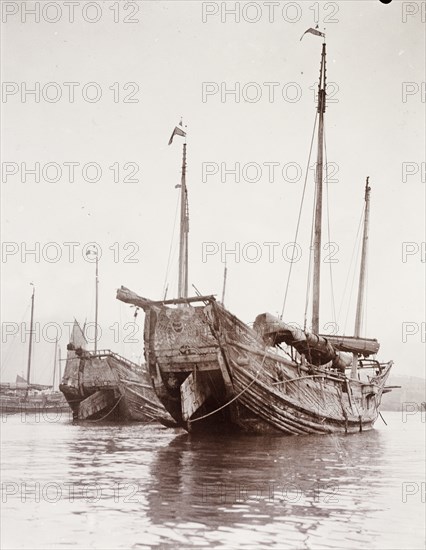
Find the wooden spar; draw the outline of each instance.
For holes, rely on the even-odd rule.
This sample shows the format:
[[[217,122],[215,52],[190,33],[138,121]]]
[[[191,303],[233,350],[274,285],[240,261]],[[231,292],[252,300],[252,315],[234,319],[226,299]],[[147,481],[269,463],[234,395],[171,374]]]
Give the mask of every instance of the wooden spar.
[[[98,289],[99,285],[98,268],[98,254],[96,250],[96,270],[95,275],[96,281],[95,302],[95,343],[94,350],[95,354],[97,352],[98,338]]]
[[[195,302],[206,302],[215,301],[215,295],[196,295],[198,296],[178,299],[171,299],[163,301],[155,301],[151,302],[151,305],[160,305],[185,304]]]
[[[61,349],[59,345],[58,352],[58,379],[60,385],[62,382],[61,364]]]
[[[213,295],[198,296],[192,297],[155,301],[139,296],[132,291],[122,286],[117,292],[116,298],[123,302],[142,307],[143,309],[158,305],[171,305],[188,304],[194,302],[208,302],[215,301],[215,296]]]
[[[56,338],[55,342],[54,357],[53,368],[53,372],[52,391],[56,390],[55,389],[56,374],[57,360],[56,362],[57,356],[58,338]]]
[[[34,309],[35,286],[31,283],[32,287],[33,285],[33,290],[31,298],[31,312],[30,323],[29,346],[28,355],[27,374],[27,382],[28,386],[30,384],[31,364],[32,349],[33,331]],[[27,395],[28,393],[28,388],[27,390]]]
[[[360,268],[360,272],[357,305],[355,325],[354,336],[360,338],[360,334],[362,322],[362,317],[364,302],[365,285],[366,263],[368,247],[368,232],[369,226],[370,204],[370,194],[371,188],[369,185],[369,177],[366,178],[365,195],[365,209],[364,220],[363,237],[362,252]]]
[[[336,335],[318,335],[326,338],[329,343],[337,350],[353,353],[360,353],[365,356],[368,356],[372,354],[376,354],[380,348],[379,342],[375,339],[362,338],[362,337],[357,338],[352,336]]]
[[[183,145],[182,170],[181,177],[181,198],[180,233],[179,262],[178,298],[186,298],[188,295],[188,220],[188,207],[186,181],[186,149],[187,145],[185,141]]]
[[[91,255],[95,255],[95,333],[94,352],[97,353],[98,335],[98,289],[99,285],[98,260],[99,260],[98,251],[96,247],[92,249],[87,250],[86,254],[87,256]]]
[[[357,303],[356,315],[354,331],[354,337],[360,337],[362,322],[362,318],[364,302],[365,285],[366,265],[368,246],[368,235],[370,211],[370,193],[371,189],[369,185],[369,177],[366,178],[365,193],[365,208],[364,219],[363,236],[361,260]],[[352,379],[356,377],[358,359],[357,354],[353,353],[353,358],[351,374]]]
[[[318,334],[319,330],[320,283],[321,255],[322,205],[323,167],[324,115],[326,107],[326,45],[324,41],[322,46],[322,50],[320,74],[318,89],[318,104],[317,111],[319,115],[318,139],[316,172],[315,214],[314,243],[314,264],[313,287],[312,329],[312,332]]]
[[[227,271],[227,267],[225,262],[224,273],[223,283],[222,296],[222,301],[221,299],[222,305],[224,305],[225,293],[226,287]]]

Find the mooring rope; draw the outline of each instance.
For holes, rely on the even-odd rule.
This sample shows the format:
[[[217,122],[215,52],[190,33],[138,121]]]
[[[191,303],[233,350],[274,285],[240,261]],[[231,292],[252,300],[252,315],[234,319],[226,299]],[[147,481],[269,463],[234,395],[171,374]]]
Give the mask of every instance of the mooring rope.
[[[102,421],[103,420],[109,416],[115,409],[118,405],[124,396],[122,394],[111,410],[104,416],[99,419],[92,420],[88,419],[84,421],[89,422],[93,422],[93,423]]]
[[[381,412],[379,410],[379,414],[385,425],[387,426],[387,423],[384,418]]]

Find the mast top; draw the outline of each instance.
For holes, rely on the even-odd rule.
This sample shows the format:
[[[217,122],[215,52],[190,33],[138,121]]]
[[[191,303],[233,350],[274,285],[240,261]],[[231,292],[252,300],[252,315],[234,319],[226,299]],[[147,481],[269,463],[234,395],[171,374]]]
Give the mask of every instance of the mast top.
[[[311,27],[312,28],[307,29],[300,39],[301,41],[305,35],[305,34],[309,33],[318,36],[323,37],[323,42],[325,45],[325,33],[322,32],[318,30],[318,24],[317,24],[315,29]]]
[[[318,86],[318,102],[317,113],[325,113],[326,107],[326,43],[323,41],[322,48],[320,74]]]
[[[365,200],[366,202],[369,198],[369,194],[371,190],[371,188],[369,184],[369,176],[366,177],[365,194]]]

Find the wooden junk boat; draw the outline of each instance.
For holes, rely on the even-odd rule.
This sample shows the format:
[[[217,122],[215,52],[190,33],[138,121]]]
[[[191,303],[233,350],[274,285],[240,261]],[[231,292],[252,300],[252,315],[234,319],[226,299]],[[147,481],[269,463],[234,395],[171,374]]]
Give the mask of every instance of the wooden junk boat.
[[[139,296],[123,287],[116,292],[119,300],[141,307],[145,312],[144,342],[146,362],[153,386],[160,400],[177,423],[189,431],[236,429],[252,432],[280,432],[284,434],[312,434],[351,433],[371,429],[378,416],[382,394],[391,388],[384,388],[393,362],[381,363],[373,357],[380,350],[377,340],[360,337],[365,281],[365,266],[367,250],[370,188],[367,180],[365,193],[364,229],[355,330],[354,336],[323,336],[319,334],[319,308],[320,286],[323,166],[324,139],[323,134],[326,103],[326,43],[323,39],[317,112],[318,122],[317,168],[315,177],[314,268],[312,296],[312,332],[295,328],[268,313],[258,315],[252,328],[240,320],[211,295],[188,297],[188,218],[186,176],[186,138],[183,147],[181,187],[181,222],[179,272],[179,297],[173,300],[153,301]],[[308,29],[312,34],[325,36],[315,29]],[[185,135],[182,131],[176,128],[174,134]]]
[[[147,422],[157,420],[168,426],[175,426],[176,424],[160,403],[153,389],[145,367],[137,364],[109,350],[98,350],[98,297],[99,283],[98,262],[99,258],[97,250],[88,249],[87,255],[94,255],[96,264],[95,281],[95,328],[94,351],[88,351],[86,337],[79,324],[75,320],[67,350],[67,355],[63,378],[59,388],[65,397],[72,410],[74,420],[140,421]]]
[[[63,379],[60,388],[73,412],[74,420],[140,421],[145,422],[158,420],[167,425],[173,425],[174,423],[162,406],[154,392],[145,368],[109,350],[97,350],[93,352],[87,350],[87,343],[83,332],[79,324],[75,321],[70,341],[67,347],[67,356]]]

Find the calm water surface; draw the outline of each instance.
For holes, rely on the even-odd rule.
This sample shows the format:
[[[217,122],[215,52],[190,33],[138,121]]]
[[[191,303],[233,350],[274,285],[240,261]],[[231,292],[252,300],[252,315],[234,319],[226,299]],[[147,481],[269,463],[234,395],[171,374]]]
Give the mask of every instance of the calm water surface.
[[[425,547],[425,418],[417,414],[402,421],[402,413],[384,413],[388,427],[379,418],[375,430],[351,436],[310,436],[296,437],[234,436],[194,438],[177,430],[167,429],[155,424],[118,426],[103,424],[73,425],[67,415],[55,421],[33,415],[3,417],[1,425],[2,464],[2,548],[114,549],[167,548],[248,548],[271,547],[287,549],[395,548],[420,549]]]

